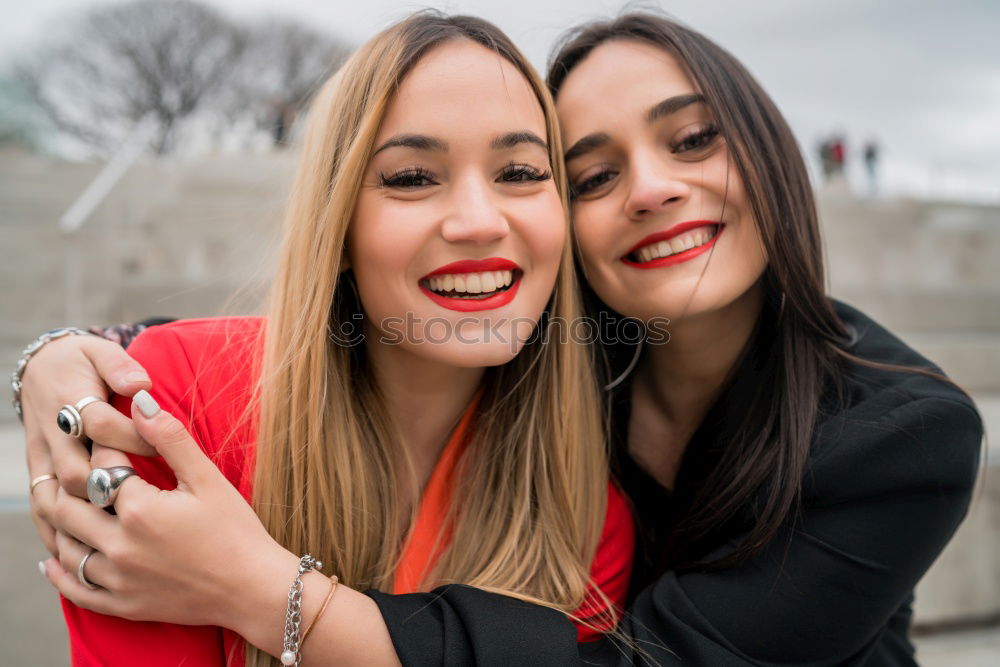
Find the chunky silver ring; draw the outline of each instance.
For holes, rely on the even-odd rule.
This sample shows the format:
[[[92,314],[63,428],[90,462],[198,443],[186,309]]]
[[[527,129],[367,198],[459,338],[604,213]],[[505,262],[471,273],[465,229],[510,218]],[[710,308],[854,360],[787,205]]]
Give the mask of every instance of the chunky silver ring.
[[[96,396],[86,396],[74,405],[64,405],[57,414],[56,421],[58,427],[65,433],[71,436],[82,439],[86,437],[84,433],[82,411],[87,406],[96,402],[103,402],[103,399]]]
[[[87,479],[87,491],[90,501],[98,507],[105,508],[114,504],[120,487],[124,480],[137,473],[134,468],[127,466],[115,466],[108,468],[96,468],[92,470]]]
[[[95,590],[100,587],[88,580],[85,574],[84,568],[88,560],[97,550],[92,547],[89,552],[83,557],[77,568],[77,577],[79,582],[91,590]]]

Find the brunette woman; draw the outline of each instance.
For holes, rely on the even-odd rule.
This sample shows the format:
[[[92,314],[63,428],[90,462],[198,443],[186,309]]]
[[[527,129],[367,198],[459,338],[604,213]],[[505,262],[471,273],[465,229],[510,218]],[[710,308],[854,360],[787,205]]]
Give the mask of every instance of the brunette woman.
[[[318,93],[289,207],[268,318],[229,318],[173,322],[144,331],[128,349],[150,373],[152,388],[136,393],[130,411],[139,435],[163,457],[134,459],[140,476],[122,481],[111,516],[86,501],[61,492],[52,512],[59,558],[46,563],[47,575],[63,595],[75,665],[211,665],[271,662],[280,654],[285,664],[395,664],[396,655],[368,589],[400,594],[463,583],[496,593],[527,622],[544,606],[575,618],[585,639],[614,624],[614,603],[623,604],[633,548],[631,516],[615,489],[610,492],[597,389],[586,348],[529,340],[543,315],[572,321],[579,313],[568,232],[562,164],[554,108],[541,79],[499,29],[479,19],[423,13],[390,28],[364,45]],[[96,440],[113,409],[97,401],[70,415]],[[128,462],[119,451],[95,452],[97,466]],[[321,561],[340,583],[311,572],[307,553]],[[362,341],[343,337],[363,313]],[[128,414],[130,400],[117,398],[114,405]],[[390,327],[406,320],[405,333]]]
[[[603,664],[719,665],[914,665],[913,648],[908,638],[914,586],[949,540],[967,510],[980,455],[982,425],[973,402],[935,367],[865,315],[825,296],[823,258],[812,190],[795,139],[772,101],[737,59],[703,36],[658,15],[628,14],[614,20],[581,26],[564,42],[548,73],[563,129],[577,248],[594,307],[642,319],[669,317],[671,340],[665,345],[607,347],[615,465],[639,517],[640,539],[631,606],[620,628],[634,644],[573,644],[572,627],[555,613],[547,615],[545,654],[520,653],[523,664]],[[518,636],[516,632],[477,633],[491,624],[515,625],[515,615],[499,615],[473,589],[447,588],[422,596],[375,595],[403,664],[444,664],[452,654],[479,655]],[[116,389],[129,390],[116,375],[128,366],[105,345],[97,367]],[[50,388],[44,415],[58,406]]]

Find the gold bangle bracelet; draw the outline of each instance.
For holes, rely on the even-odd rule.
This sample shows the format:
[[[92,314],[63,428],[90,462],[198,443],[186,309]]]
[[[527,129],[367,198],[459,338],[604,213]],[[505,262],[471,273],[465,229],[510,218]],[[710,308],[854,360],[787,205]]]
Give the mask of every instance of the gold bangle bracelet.
[[[309,635],[316,623],[326,610],[333,596],[339,581],[338,576],[334,575],[330,577],[331,583],[331,587],[321,607],[316,615],[312,620],[305,630],[300,641],[300,646],[304,645],[306,639]]]

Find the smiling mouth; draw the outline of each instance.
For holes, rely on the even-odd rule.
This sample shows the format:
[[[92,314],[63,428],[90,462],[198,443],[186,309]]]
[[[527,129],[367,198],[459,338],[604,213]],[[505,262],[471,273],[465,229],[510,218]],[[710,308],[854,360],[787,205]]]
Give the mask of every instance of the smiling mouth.
[[[691,226],[685,230],[652,235],[646,239],[620,259],[627,264],[643,268],[651,268],[675,264],[696,257],[712,247],[726,225],[719,223],[704,223]]]
[[[524,272],[519,269],[508,270],[486,271],[470,273],[453,273],[442,274],[425,278],[419,281],[420,286],[436,295],[451,299],[474,300],[485,300],[508,291],[519,281]]]

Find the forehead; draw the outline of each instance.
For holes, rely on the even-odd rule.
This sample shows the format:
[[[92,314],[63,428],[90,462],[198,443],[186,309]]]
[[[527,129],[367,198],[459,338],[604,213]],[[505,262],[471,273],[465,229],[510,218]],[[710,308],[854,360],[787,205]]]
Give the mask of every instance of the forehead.
[[[477,135],[486,131],[492,136],[506,131],[530,129],[545,138],[546,134],[545,118],[541,105],[527,80],[512,63],[495,52],[467,39],[454,39],[439,45],[427,52],[404,78],[389,105],[379,133],[379,140],[400,132],[423,133],[460,140],[463,135]]]
[[[642,119],[651,107],[664,99],[697,91],[689,76],[678,60],[667,50],[650,44],[633,40],[612,40],[597,46],[570,72],[559,92],[556,103],[560,121],[568,143],[573,141],[572,133],[585,134],[621,122],[634,122]],[[608,105],[607,100],[615,100],[613,105]]]

